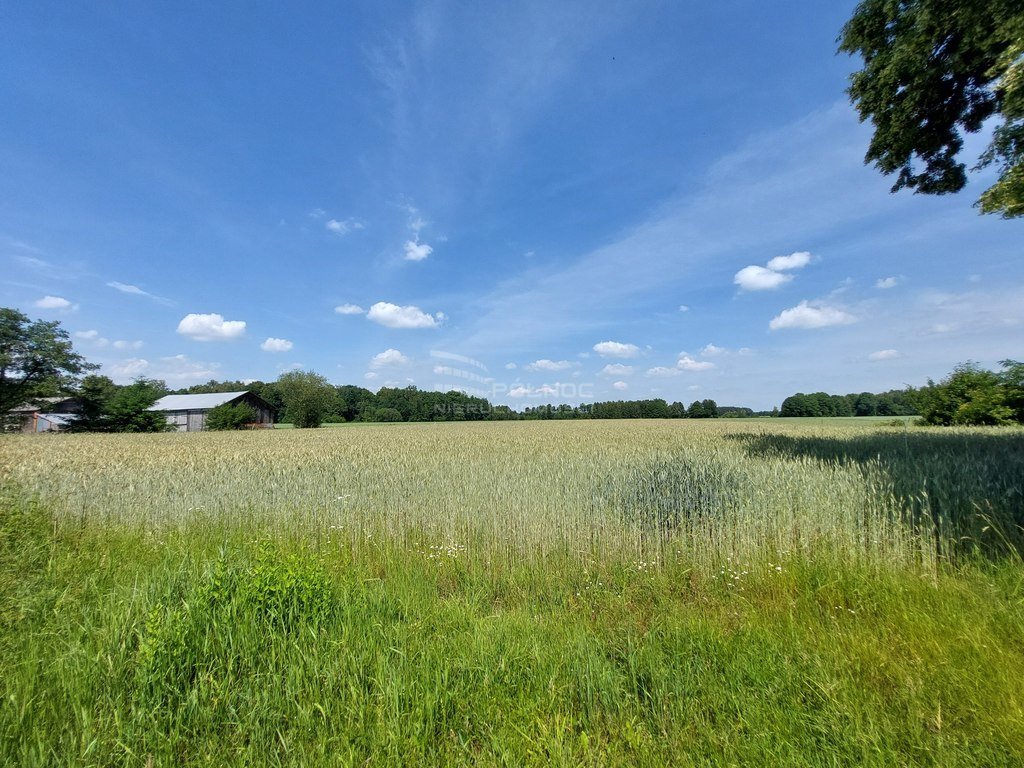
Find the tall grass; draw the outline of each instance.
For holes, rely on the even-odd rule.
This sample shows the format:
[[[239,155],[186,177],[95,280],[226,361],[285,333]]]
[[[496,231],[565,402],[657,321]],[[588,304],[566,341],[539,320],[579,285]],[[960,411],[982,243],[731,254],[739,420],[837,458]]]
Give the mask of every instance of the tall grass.
[[[1008,490],[997,493],[999,525],[1012,530],[1002,497],[1019,488],[1020,461],[1009,451],[979,471],[963,472],[968,451],[929,452],[926,465],[892,464],[885,453],[905,448],[893,432],[868,437],[858,461],[844,461],[795,448],[784,450],[778,440],[849,440],[849,430],[815,429],[811,435],[787,424],[774,434],[732,424],[674,422],[407,425],[335,431],[269,431],[252,434],[88,435],[13,438],[5,442],[4,472],[22,489],[47,501],[66,519],[165,529],[209,516],[357,545],[384,536],[408,548],[452,545],[487,561],[567,555],[655,561],[679,557],[694,565],[714,570],[729,556],[747,558],[796,551],[833,550],[880,564],[934,567],[936,535],[956,538],[961,529],[942,528],[943,514],[921,515],[921,504],[955,506],[961,518],[983,512],[997,478],[1010,478]],[[969,477],[980,489],[966,499],[957,497],[949,479]]]
[[[781,424],[579,423],[408,425],[310,432],[133,436],[31,436],[0,441],[0,701],[0,763],[16,765],[802,764],[1011,765],[1024,759],[1024,592],[1020,562],[986,545],[993,520],[1009,531],[1019,510],[1021,432],[958,432],[930,443],[902,433]],[[956,547],[968,529],[975,548]]]

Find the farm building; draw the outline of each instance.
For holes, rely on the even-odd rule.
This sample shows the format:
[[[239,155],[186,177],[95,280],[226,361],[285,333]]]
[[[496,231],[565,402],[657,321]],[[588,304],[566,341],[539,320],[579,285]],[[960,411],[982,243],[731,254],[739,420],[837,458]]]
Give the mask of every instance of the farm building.
[[[82,409],[82,400],[74,397],[46,397],[24,404],[10,411],[4,425],[6,431],[18,431],[26,433],[61,431],[67,428],[70,423],[78,417]]]
[[[253,408],[258,414],[254,426],[272,426],[274,419],[274,407],[252,392],[237,392],[182,395],[166,395],[147,410],[165,413],[168,422],[181,432],[202,431],[205,427],[206,418],[209,411],[220,405],[245,403]]]

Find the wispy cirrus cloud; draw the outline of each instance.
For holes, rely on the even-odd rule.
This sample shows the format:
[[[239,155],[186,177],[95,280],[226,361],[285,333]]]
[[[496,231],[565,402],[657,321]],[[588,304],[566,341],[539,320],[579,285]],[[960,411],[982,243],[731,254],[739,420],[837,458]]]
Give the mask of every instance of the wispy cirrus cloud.
[[[145,297],[162,304],[169,305],[174,305],[173,301],[167,298],[153,294],[133,284],[129,284],[117,281],[111,281],[106,283],[107,286],[125,294]]]
[[[539,359],[525,366],[525,370],[533,372],[554,372],[572,369],[576,364],[567,360],[554,361],[549,359]]]

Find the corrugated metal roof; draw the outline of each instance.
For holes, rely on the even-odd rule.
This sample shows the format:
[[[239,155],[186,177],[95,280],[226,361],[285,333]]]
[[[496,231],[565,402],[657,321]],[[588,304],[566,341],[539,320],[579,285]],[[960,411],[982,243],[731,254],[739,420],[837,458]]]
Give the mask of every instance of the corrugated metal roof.
[[[210,409],[233,400],[247,394],[247,390],[242,392],[172,395],[168,395],[160,399],[147,410],[154,411],[166,411],[199,410]]]

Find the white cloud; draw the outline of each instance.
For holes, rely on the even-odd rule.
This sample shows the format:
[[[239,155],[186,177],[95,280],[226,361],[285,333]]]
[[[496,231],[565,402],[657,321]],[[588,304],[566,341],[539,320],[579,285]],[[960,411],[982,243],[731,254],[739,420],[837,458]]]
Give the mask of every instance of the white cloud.
[[[535,372],[540,371],[548,371],[553,372],[567,370],[572,368],[574,363],[566,360],[554,361],[547,359],[541,359],[525,366],[526,370]]]
[[[808,252],[795,252],[786,256],[778,256],[773,258],[767,262],[768,269],[776,271],[782,271],[795,269],[799,269],[809,264],[813,256]]]
[[[115,289],[121,292],[128,294],[145,296],[149,296],[150,294],[137,286],[130,284],[125,284],[117,281],[107,282],[107,286]]]
[[[112,343],[114,348],[120,350],[133,350],[141,348],[145,344],[140,340],[116,340]]]
[[[617,381],[612,384],[613,388],[620,391],[628,389],[628,383],[621,381]]]
[[[438,313],[433,317],[415,306],[401,306],[387,302],[378,302],[371,306],[366,318],[386,327],[406,329],[429,328],[438,328],[439,321],[444,319],[443,313]]]
[[[766,267],[752,265],[745,267],[736,273],[733,282],[745,291],[771,290],[791,281],[794,275],[784,274],[784,271],[799,269],[807,265],[812,259],[812,255],[808,252],[795,252],[789,255],[775,257],[768,261]]]
[[[265,351],[272,352],[289,352],[293,347],[293,342],[282,338],[268,337],[265,341],[261,343],[260,348]]]
[[[886,349],[884,350],[877,351],[868,355],[868,359],[871,361],[881,361],[895,359],[902,357],[902,354],[898,351],[894,349]]]
[[[677,362],[677,369],[688,371],[703,371],[713,369],[717,366],[708,361],[698,361],[687,355],[682,355]]]
[[[343,315],[349,315],[364,314],[365,310],[360,306],[355,304],[347,303],[335,307],[335,313]]]
[[[545,396],[550,396],[555,395],[559,392],[556,388],[546,384],[536,388],[520,384],[510,389],[509,396],[516,398],[524,397]]]
[[[205,314],[189,313],[180,322],[177,329],[178,333],[200,341],[223,341],[235,339],[244,335],[246,325],[245,321],[226,321],[222,315],[215,313]]]
[[[839,308],[819,303],[811,304],[805,299],[795,307],[784,310],[777,316],[770,321],[769,326],[771,330],[794,328],[805,329],[814,329],[839,325],[846,325],[856,322],[857,318]]]
[[[168,305],[173,305],[172,301],[166,298],[158,296],[148,292],[133,284],[127,284],[116,281],[111,281],[105,285],[126,294],[142,296],[152,299],[160,303]]]
[[[369,380],[373,380],[378,377],[378,373],[371,371],[364,373],[364,379]]]
[[[701,355],[706,356],[716,356],[724,354],[728,351],[726,348],[716,346],[712,343],[708,343],[701,351]]]
[[[593,350],[603,357],[624,358],[634,358],[638,356],[640,352],[640,348],[633,344],[610,341],[603,341],[593,345]]]
[[[421,261],[430,256],[433,250],[431,246],[425,243],[421,243],[416,240],[407,240],[404,245],[405,259],[412,261]]]
[[[405,365],[411,363],[410,359],[395,348],[390,348],[372,357],[370,364],[370,368],[378,369],[386,366],[399,365]]]
[[[332,218],[325,223],[325,228],[329,231],[340,236],[345,235],[354,230],[360,230],[364,228],[364,224],[357,220],[351,218],[341,221]]]
[[[46,295],[42,298],[35,301],[34,306],[41,309],[48,309],[65,310],[73,308],[72,302],[62,297]]]
[[[772,290],[792,280],[793,276],[774,271],[760,266],[752,265],[743,268],[734,275],[734,283],[745,291]]]
[[[151,369],[150,373],[154,378],[183,383],[205,381],[219,376],[220,364],[196,361],[183,354],[173,356],[161,357],[158,364]]]
[[[324,209],[317,207],[312,210],[308,213],[308,217],[317,219],[321,218],[326,215],[326,211]]]
[[[680,371],[678,368],[671,368],[663,366],[649,368],[646,372],[646,376],[659,377],[670,377],[679,375]]]
[[[510,362],[505,365],[505,369],[508,370],[514,370],[518,368],[517,364],[513,362]]]
[[[78,331],[74,333],[75,338],[88,341],[97,341],[100,337],[99,332],[95,330]]]
[[[599,373],[599,375],[608,376],[621,376],[633,374],[634,369],[631,365],[617,364],[607,364]]]
[[[881,278],[876,282],[875,287],[881,289],[887,289],[895,287],[898,284],[899,280],[896,276],[889,276],[891,277]]]
[[[151,365],[149,361],[139,358],[131,358],[118,363],[111,365],[109,369],[112,376],[115,380],[124,380],[133,378],[141,375],[147,371]]]
[[[678,306],[678,311],[683,313],[687,312],[691,309],[688,305],[682,304]]]

